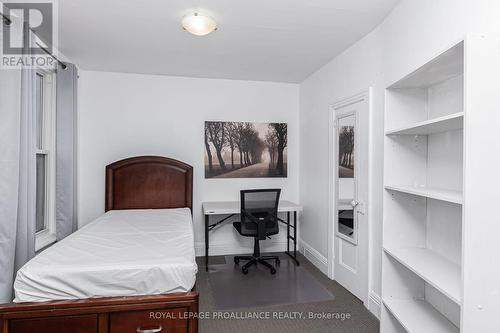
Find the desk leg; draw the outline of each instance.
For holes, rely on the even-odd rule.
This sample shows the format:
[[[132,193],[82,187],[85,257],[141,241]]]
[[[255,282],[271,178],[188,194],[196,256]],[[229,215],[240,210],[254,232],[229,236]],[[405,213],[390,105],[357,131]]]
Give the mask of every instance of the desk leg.
[[[290,248],[289,244],[290,238],[290,212],[287,212],[287,253],[290,253]]]
[[[294,261],[297,266],[301,265],[300,264],[297,258],[297,213],[298,212],[294,211],[293,221],[293,225],[291,225],[290,216],[290,212],[287,212],[287,249],[286,254]],[[291,254],[290,249],[290,243],[289,245],[290,240],[293,240],[293,255]],[[290,235],[290,228],[294,228],[293,236]]]
[[[206,270],[208,273],[209,249],[209,215],[205,215],[205,260]]]
[[[297,211],[294,211],[294,259],[298,267],[300,265],[298,260],[297,259],[296,250],[297,252]]]

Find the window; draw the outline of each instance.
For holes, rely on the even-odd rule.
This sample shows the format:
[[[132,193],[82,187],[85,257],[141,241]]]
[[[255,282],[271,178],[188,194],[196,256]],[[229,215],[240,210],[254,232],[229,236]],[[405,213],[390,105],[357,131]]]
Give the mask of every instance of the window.
[[[56,128],[55,117],[55,76],[54,72],[39,70],[36,74],[36,102],[35,106],[36,136],[35,158],[36,164],[36,194],[35,205],[36,225],[35,248],[37,251],[56,241],[55,204],[55,132]]]

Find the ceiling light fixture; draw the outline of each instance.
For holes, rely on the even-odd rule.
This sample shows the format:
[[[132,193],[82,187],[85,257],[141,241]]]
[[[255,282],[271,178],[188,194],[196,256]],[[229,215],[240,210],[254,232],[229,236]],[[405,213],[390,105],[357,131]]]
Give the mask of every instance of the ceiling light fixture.
[[[203,36],[208,34],[216,30],[217,30],[217,24],[215,20],[211,17],[199,14],[200,13],[193,13],[195,14],[188,15],[183,18],[182,23],[183,29],[197,36]]]

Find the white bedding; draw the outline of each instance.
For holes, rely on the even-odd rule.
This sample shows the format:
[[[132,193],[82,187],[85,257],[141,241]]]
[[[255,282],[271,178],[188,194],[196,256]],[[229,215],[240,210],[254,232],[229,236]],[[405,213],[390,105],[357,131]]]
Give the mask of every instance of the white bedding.
[[[190,291],[194,285],[197,268],[195,260],[193,228],[191,214],[188,208],[180,209],[132,210],[110,211],[41,253],[31,260],[19,270],[14,284],[15,294],[15,302],[29,302],[114,296],[129,296],[159,294]]]

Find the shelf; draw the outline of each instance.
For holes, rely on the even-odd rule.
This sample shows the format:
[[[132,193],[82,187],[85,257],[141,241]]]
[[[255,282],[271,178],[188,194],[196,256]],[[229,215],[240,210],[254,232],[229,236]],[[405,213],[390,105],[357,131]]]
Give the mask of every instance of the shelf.
[[[386,135],[426,135],[461,129],[463,128],[463,123],[464,113],[460,112],[449,115],[424,121],[414,124],[410,126],[406,126],[398,129],[386,131]]]
[[[461,294],[460,290],[461,276],[460,266],[448,260],[429,249],[423,248],[392,248],[384,247],[384,251],[410,270],[439,291],[456,303],[461,305]]]
[[[464,42],[460,42],[454,46],[433,59],[411,73],[393,84],[388,88],[392,89],[425,88],[429,87],[453,77],[464,74]]]
[[[433,199],[459,204],[463,204],[463,194],[459,191],[449,190],[434,188],[428,188],[424,187],[420,188],[419,187],[403,186],[391,186],[387,185],[383,187],[387,190],[396,191]]]
[[[426,302],[421,300],[404,300],[384,299],[383,302],[385,306],[400,323],[408,333],[458,333],[460,329],[455,326],[430,305]]]

